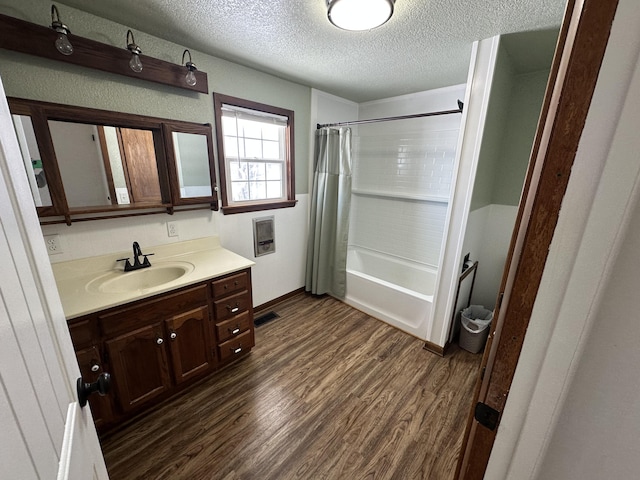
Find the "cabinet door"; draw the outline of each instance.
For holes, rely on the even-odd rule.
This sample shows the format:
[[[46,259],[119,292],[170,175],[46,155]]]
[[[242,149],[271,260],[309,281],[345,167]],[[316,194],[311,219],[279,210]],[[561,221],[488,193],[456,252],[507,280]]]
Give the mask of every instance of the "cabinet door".
[[[211,351],[209,337],[209,309],[204,306],[166,320],[167,329],[175,379],[176,383],[180,383],[209,370],[211,366]]]
[[[94,346],[75,352],[83,380],[87,383],[95,382],[100,374],[104,372],[101,358],[98,349]],[[113,413],[111,400],[112,396],[109,394],[102,396],[95,394],[89,396],[89,402],[96,427],[99,428],[113,419]]]
[[[118,401],[124,412],[129,411],[145,403],[167,391],[171,384],[166,353],[165,342],[161,323],[155,323],[110,340],[106,341],[112,372],[112,378],[117,394]]]

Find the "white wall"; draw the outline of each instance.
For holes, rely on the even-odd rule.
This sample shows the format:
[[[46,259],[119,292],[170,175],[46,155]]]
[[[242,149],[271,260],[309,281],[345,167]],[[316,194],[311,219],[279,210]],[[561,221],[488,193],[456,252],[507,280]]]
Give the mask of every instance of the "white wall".
[[[518,207],[506,205],[492,204],[470,212],[467,224],[467,229],[462,252],[473,252],[472,259],[479,262],[471,300],[472,304],[482,305],[489,309],[493,309],[498,291],[517,213]]]
[[[640,386],[638,370],[640,366],[640,326],[638,292],[640,285],[640,207],[636,204],[627,234],[603,295],[603,299],[584,347],[584,353],[581,358],[538,475],[539,479],[594,480],[609,478],[631,479],[640,476]]]

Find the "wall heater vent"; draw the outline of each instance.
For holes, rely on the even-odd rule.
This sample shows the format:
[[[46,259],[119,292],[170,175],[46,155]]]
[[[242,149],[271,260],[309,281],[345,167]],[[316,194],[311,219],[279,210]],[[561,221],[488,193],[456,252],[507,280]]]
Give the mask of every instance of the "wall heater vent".
[[[268,217],[256,218],[253,219],[254,245],[254,253],[256,257],[275,252],[275,238],[274,219],[273,215]]]

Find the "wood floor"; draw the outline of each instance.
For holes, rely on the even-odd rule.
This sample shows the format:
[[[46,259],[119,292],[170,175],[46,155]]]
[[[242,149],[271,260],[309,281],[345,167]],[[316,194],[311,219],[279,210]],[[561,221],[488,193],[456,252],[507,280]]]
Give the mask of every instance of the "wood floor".
[[[144,479],[234,480],[345,479],[414,479],[447,480],[453,477],[481,357],[453,347],[444,359],[424,350],[420,341],[329,297],[316,297],[300,294],[272,308],[281,317],[256,328],[256,348],[249,356],[102,442],[111,480]]]

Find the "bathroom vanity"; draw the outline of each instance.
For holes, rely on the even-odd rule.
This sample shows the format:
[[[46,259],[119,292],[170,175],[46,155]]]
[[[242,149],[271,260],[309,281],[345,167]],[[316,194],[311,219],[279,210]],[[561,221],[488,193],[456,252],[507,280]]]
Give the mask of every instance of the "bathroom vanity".
[[[177,394],[199,379],[211,374],[247,354],[255,344],[250,269],[252,262],[221,247],[216,236],[148,249],[153,255],[151,267],[124,273],[118,254],[53,264],[53,269],[84,382],[94,382],[103,371],[111,374],[111,390],[106,396],[91,395],[89,399],[97,429],[104,432],[145,411],[159,402]]]

